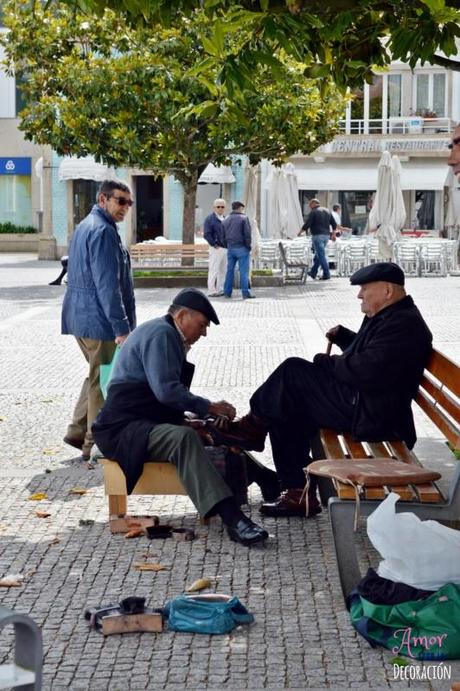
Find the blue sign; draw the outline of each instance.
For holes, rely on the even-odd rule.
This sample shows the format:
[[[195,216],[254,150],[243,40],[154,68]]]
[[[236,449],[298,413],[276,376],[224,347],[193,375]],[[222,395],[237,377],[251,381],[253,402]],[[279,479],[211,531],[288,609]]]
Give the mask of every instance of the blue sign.
[[[0,175],[31,175],[31,157],[12,157],[10,158],[0,158]]]

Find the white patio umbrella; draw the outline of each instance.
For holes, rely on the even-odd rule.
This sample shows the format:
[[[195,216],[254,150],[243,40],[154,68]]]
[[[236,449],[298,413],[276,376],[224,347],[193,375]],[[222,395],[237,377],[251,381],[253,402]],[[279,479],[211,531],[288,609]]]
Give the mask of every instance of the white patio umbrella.
[[[292,238],[296,236],[303,224],[303,219],[298,195],[297,178],[294,166],[289,163],[281,167],[273,167],[271,172],[264,185],[269,188],[269,215],[267,221],[268,231],[267,236],[274,238]]]
[[[288,211],[286,233],[287,237],[292,238],[296,237],[302,227],[304,222],[300,203],[298,186],[297,175],[294,165],[292,163],[288,163],[283,167],[287,180],[289,194],[287,208]]]
[[[392,259],[392,247],[397,237],[397,235],[394,224],[394,197],[393,178],[391,160],[391,156],[388,151],[384,151],[378,165],[378,175],[377,188],[372,208],[369,215],[369,228],[371,231],[375,230],[375,235],[379,241],[379,259],[384,261]]]
[[[445,184],[448,194],[448,198],[445,221],[444,224],[447,229],[449,239],[458,239],[460,231],[460,184],[453,172],[452,168],[449,168]]]
[[[258,166],[252,166],[246,161],[245,170],[245,179],[243,199],[245,206],[245,211],[249,219],[251,226],[251,259],[256,266],[259,258],[261,238],[256,218],[257,214],[258,189],[259,183]]]
[[[398,155],[392,155],[392,164],[393,190],[394,195],[393,214],[393,223],[397,236],[404,226],[406,218],[406,210],[401,185],[401,174],[402,170],[400,161]]]

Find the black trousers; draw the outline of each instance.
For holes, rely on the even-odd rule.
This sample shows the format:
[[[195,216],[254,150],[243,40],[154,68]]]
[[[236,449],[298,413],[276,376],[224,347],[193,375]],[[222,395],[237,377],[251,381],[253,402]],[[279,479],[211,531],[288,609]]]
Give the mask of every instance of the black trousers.
[[[321,427],[331,427],[342,432],[350,432],[354,407],[353,403],[356,393],[352,388],[339,382],[322,369],[313,363],[303,359],[293,357],[284,361],[255,392],[250,400],[251,411],[268,422],[274,462],[282,489],[303,487],[305,483],[305,475],[303,469],[313,460],[310,456],[311,443]]]

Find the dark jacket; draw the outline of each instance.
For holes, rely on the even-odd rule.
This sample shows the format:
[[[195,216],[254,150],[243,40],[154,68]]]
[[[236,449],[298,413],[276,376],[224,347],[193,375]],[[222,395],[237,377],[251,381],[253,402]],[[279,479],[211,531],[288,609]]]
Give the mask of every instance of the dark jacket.
[[[222,225],[223,223],[214,212],[207,216],[204,222],[204,237],[211,247],[225,247],[223,229]]]
[[[251,248],[251,226],[248,218],[244,213],[236,211],[232,211],[230,215],[225,218],[222,224],[224,236],[225,246],[229,248],[234,247],[246,247],[250,252]]]
[[[110,215],[96,204],[88,216],[77,226],[70,242],[68,262],[68,281],[62,309],[62,333],[84,338],[90,338],[98,340],[114,340],[116,336],[127,335],[136,325],[135,302],[130,260],[128,252],[123,245],[115,223]]]
[[[126,477],[128,494],[130,494],[142,473],[144,462],[148,461],[148,440],[150,431],[158,424],[168,423],[178,425],[182,424],[185,411],[160,402],[147,382],[138,382],[130,380],[125,383],[110,383],[107,398],[92,427],[93,435],[97,445],[106,458],[117,460]],[[195,366],[186,361],[184,352],[180,381],[185,387],[190,388]],[[181,338],[174,326],[173,320],[168,314],[164,319],[175,329],[179,343]]]
[[[311,235],[325,235],[329,236],[331,225],[334,230],[337,228],[337,224],[329,210],[323,207],[317,207],[312,209],[301,229],[306,231],[306,230],[310,229]]]
[[[339,381],[356,389],[355,411],[351,430],[354,437],[359,440],[376,441],[385,440],[404,440],[410,449],[415,444],[416,436],[411,407],[411,401],[415,396],[432,347],[432,335],[410,296],[406,296],[398,302],[380,311],[372,318],[365,317],[357,334],[341,326],[334,342],[343,350],[342,355],[317,354],[313,361]]]

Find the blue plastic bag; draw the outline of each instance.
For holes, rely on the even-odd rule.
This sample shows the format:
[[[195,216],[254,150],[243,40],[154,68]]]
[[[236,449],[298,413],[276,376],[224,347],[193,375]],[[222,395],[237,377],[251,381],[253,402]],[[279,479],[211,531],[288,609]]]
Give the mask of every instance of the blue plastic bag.
[[[176,631],[209,634],[227,634],[237,626],[243,624],[251,624],[255,618],[237,598],[223,595],[203,595],[193,596],[181,595],[166,603],[163,614],[168,623],[170,629]]]

